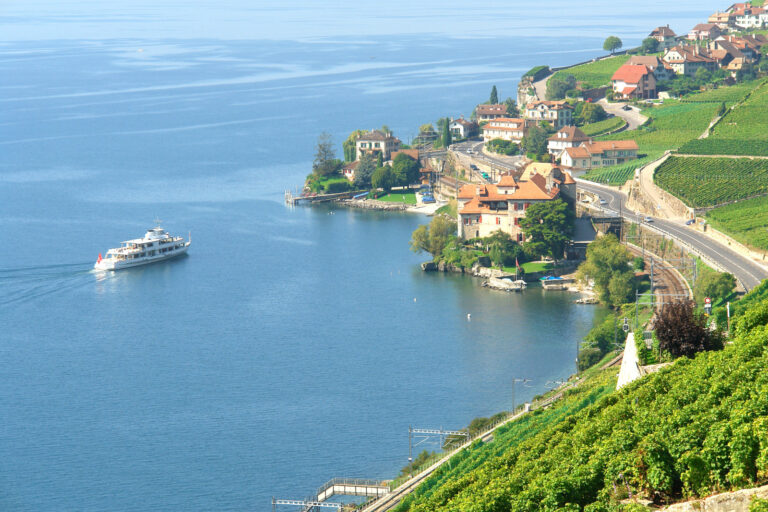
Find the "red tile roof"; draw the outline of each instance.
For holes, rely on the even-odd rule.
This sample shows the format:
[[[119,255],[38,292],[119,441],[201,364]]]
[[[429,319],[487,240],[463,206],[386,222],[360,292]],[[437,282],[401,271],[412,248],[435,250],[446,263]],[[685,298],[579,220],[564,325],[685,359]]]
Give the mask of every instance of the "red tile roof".
[[[611,78],[612,80],[621,81],[632,84],[636,84],[640,82],[644,76],[650,73],[649,69],[644,65],[635,65],[625,64],[618,69]]]

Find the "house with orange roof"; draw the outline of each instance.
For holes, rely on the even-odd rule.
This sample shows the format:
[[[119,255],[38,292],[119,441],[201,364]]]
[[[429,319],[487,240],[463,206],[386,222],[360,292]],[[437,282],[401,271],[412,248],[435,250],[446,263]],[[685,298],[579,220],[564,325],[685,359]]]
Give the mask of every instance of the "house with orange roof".
[[[573,106],[563,100],[559,101],[536,101],[527,104],[524,113],[524,118],[533,122],[546,121],[551,123],[554,128],[559,129],[573,124]]]
[[[560,163],[563,168],[573,171],[583,171],[595,168],[625,163],[632,160],[636,159],[639,148],[635,140],[618,140],[614,141],[592,141],[584,143],[577,147],[565,148],[559,155]]]
[[[491,121],[484,125],[482,129],[483,140],[487,142],[494,139],[500,139],[508,141],[512,141],[517,143],[521,142],[527,131],[526,121],[524,119],[516,118],[501,117]]]
[[[656,78],[654,74],[648,67],[644,65],[624,64],[615,72],[611,79],[615,97],[626,99],[646,99],[657,97],[656,84]]]
[[[634,55],[625,63],[631,65],[644,65],[653,73],[657,82],[672,79],[674,74],[673,70],[669,67],[656,55]]]
[[[526,181],[516,179],[512,176],[504,176],[497,184],[465,185],[458,191],[458,232],[460,237],[465,239],[489,236],[499,230],[508,234],[515,240],[523,242],[524,234],[520,227],[520,219],[524,218],[526,211],[532,204],[551,201],[560,197],[572,203],[575,199],[576,184],[570,174],[558,168],[558,172],[550,172],[547,177],[535,173]]]

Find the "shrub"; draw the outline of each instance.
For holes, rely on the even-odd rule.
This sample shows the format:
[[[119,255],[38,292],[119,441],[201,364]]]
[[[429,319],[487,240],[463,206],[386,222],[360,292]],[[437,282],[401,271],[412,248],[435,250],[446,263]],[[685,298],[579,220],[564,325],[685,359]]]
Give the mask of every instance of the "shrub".
[[[656,322],[656,335],[659,340],[659,350],[668,352],[674,357],[692,357],[698,352],[723,349],[723,342],[721,334],[716,331],[710,331],[705,325],[705,317],[694,312],[693,303],[689,301],[683,301],[664,305]]]

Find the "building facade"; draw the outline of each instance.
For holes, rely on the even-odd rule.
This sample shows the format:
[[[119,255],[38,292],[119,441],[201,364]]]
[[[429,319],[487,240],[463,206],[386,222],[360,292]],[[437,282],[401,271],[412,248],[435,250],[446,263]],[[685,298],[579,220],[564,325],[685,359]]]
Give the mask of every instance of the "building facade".
[[[583,171],[596,168],[620,164],[636,159],[639,148],[636,142],[632,140],[618,140],[616,141],[597,141],[584,143],[580,146],[564,149],[559,156],[561,166],[572,171]]]
[[[535,122],[544,121],[548,121],[554,128],[559,129],[573,124],[573,107],[565,101],[538,101],[527,104],[524,113],[524,118]]]
[[[384,160],[389,160],[393,151],[397,151],[400,147],[401,141],[395,137],[390,133],[384,133],[378,130],[373,130],[359,137],[356,142],[356,160],[360,160],[362,156],[367,154],[375,156],[381,153]]]
[[[483,125],[482,132],[484,141],[489,141],[495,139],[500,139],[508,141],[512,141],[517,143],[521,142],[527,131],[526,127],[526,123],[524,119],[516,118],[498,118]]]

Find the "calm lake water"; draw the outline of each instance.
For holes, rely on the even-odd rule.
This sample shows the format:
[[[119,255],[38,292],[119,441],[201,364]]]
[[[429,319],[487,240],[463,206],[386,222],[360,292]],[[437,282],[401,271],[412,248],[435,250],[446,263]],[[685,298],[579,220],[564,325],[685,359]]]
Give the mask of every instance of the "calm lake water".
[[[572,296],[533,289],[515,296],[483,290],[475,279],[419,272],[421,257],[408,251],[409,233],[424,220],[418,216],[282,206],[283,189],[299,185],[310,167],[316,135],[327,129],[339,144],[350,130],[387,125],[407,142],[421,124],[445,115],[468,115],[496,84],[502,97],[513,96],[519,75],[536,64],[561,65],[595,56],[609,32],[635,44],[656,25],[669,22],[681,34],[722,4],[652,1],[639,13],[605,0],[578,7],[562,0],[544,10],[497,1],[469,10],[464,2],[388,3],[385,11],[375,4],[290,2],[275,6],[242,1],[198,2],[6,1],[0,13],[0,412],[0,510],[266,510],[271,496],[302,497],[331,477],[391,478],[407,460],[407,426],[460,428],[476,417],[510,409],[513,377],[531,378],[531,387],[518,387],[518,401],[544,391],[546,382],[572,373],[576,345],[600,310],[571,304]],[[126,239],[142,235],[157,216],[172,233],[193,234],[190,256],[172,262],[106,275],[89,271],[98,254]]]

